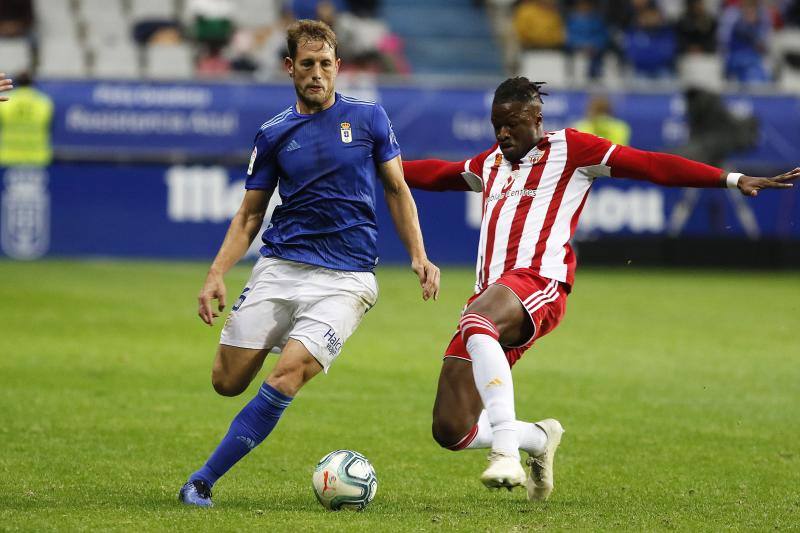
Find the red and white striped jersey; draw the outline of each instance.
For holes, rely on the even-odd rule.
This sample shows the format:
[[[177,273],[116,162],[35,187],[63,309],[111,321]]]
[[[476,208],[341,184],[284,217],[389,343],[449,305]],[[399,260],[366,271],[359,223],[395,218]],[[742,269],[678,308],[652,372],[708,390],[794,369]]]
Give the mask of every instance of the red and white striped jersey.
[[[576,259],[570,243],[592,182],[597,177],[611,175],[611,159],[617,147],[607,140],[571,129],[548,132],[541,141],[517,163],[506,161],[497,145],[464,163],[464,169],[478,175],[483,183],[483,211],[476,269],[476,293],[496,281],[505,271],[521,268],[533,268],[542,277],[556,280],[573,285]]]

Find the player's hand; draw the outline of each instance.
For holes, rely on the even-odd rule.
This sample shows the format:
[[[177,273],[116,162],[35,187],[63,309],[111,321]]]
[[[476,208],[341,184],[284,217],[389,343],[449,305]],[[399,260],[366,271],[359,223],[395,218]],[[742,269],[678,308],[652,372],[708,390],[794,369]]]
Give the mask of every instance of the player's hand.
[[[11,79],[5,78],[5,73],[0,72],[0,92],[7,91],[13,89],[13,83]],[[0,101],[7,101],[9,97],[0,96]]]
[[[758,191],[768,188],[790,188],[794,185],[788,182],[800,177],[800,168],[796,168],[788,172],[771,178],[745,176],[741,176],[738,182],[738,187],[742,194],[754,197],[758,195]]]
[[[426,301],[432,297],[436,300],[438,299],[440,280],[440,271],[438,267],[425,258],[424,260],[412,261],[412,270],[418,275],[423,292],[422,297]]]
[[[225,307],[226,303],[226,289],[222,275],[213,271],[209,271],[204,284],[198,296],[198,315],[202,321],[212,327],[214,318],[218,317]],[[217,308],[219,312],[213,310],[213,300],[218,300]]]

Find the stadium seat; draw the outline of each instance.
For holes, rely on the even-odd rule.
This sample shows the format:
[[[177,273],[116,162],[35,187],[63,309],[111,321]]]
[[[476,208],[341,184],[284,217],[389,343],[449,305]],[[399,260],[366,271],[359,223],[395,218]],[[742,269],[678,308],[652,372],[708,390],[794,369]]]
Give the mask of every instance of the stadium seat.
[[[8,74],[12,75],[25,70],[30,70],[32,62],[32,53],[27,41],[23,38],[15,39],[0,39],[0,68]]]
[[[61,39],[77,40],[78,36],[78,29],[76,23],[76,18],[72,10],[69,0],[38,0],[34,5],[38,33],[42,38],[53,39]]]
[[[48,40],[43,43],[39,50],[39,58],[38,73],[43,77],[55,77],[78,78],[86,77],[87,73],[86,59],[84,51],[79,43],[66,40]]]
[[[237,0],[234,12],[234,21],[237,27],[244,28],[254,28],[270,26],[275,23],[280,12],[281,6],[280,0]]]
[[[194,74],[193,54],[190,46],[185,44],[179,44],[175,45],[152,45],[145,48],[144,75],[149,78],[165,80],[174,79],[191,79]]]
[[[717,92],[721,91],[724,87],[725,81],[724,75],[723,60],[718,54],[688,54],[680,59],[678,65],[678,73],[681,84],[686,87],[695,87]]]
[[[0,67],[6,74],[13,75],[24,70],[30,70],[33,57],[30,46],[28,46],[28,42],[23,38],[17,39],[0,39],[0,56],[2,63]]]
[[[520,62],[520,75],[526,76],[533,80],[540,81],[546,81],[549,87],[562,88],[569,86],[568,68],[566,56],[562,52],[554,51],[527,51],[522,54]]]
[[[106,15],[106,18],[89,18],[84,21],[86,43],[89,49],[97,50],[103,47],[114,46],[119,44],[131,42],[131,31],[129,22],[123,17],[121,13],[114,15]]]
[[[123,7],[122,0],[80,0],[78,7],[78,12],[81,19],[85,21],[94,20],[102,20],[112,18],[122,18],[126,15]]]
[[[138,50],[130,41],[113,46],[101,47],[94,50],[94,62],[90,73],[95,77],[104,79],[125,78],[129,79],[138,78],[141,73],[139,54]]]
[[[130,5],[130,16],[132,20],[136,22],[144,20],[166,20],[175,19],[177,14],[175,0],[131,0]]]

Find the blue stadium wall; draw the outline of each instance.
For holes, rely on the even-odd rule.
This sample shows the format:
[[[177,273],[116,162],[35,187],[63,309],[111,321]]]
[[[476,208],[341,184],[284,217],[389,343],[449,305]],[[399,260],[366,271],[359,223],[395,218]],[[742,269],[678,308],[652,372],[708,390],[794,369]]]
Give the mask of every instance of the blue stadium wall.
[[[49,256],[94,256],[199,259],[213,256],[243,193],[243,179],[253,136],[262,122],[286,108],[293,100],[292,88],[284,85],[108,83],[51,81],[41,84],[58,106],[52,132],[57,161],[47,169],[2,168],[2,215],[0,219],[2,254],[25,260]],[[751,201],[725,190],[695,191],[654,187],[644,182],[597,180],[582,218],[577,243],[583,262],[683,264],[733,264],[755,266],[797,266],[800,262],[800,196],[795,190],[787,193],[766,192]],[[380,101],[390,115],[405,158],[436,157],[462,160],[489,147],[493,141],[488,117],[492,88],[395,87],[342,91],[347,94]],[[763,133],[759,146],[730,160],[737,168],[756,173],[771,173],[800,163],[800,97],[737,95],[727,97],[728,106],[737,113],[757,115]],[[480,215],[479,198],[471,193],[415,193],[430,255],[440,263],[463,264],[473,263]],[[631,124],[633,145],[644,149],[671,150],[687,140],[683,98],[679,94],[615,94],[612,99],[617,114]],[[569,126],[583,115],[588,94],[577,92],[559,92],[546,98],[545,119],[548,130]],[[381,262],[406,262],[406,257],[382,201],[378,197]]]

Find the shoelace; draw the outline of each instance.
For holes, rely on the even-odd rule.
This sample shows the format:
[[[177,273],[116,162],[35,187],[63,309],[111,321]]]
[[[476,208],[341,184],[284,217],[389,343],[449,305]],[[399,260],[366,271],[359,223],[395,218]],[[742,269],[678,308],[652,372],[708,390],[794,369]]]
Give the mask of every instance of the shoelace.
[[[533,458],[529,457],[528,464],[532,467],[532,471],[533,475],[537,480],[541,480],[545,469],[545,464],[546,454]]]
[[[493,451],[490,451],[487,457],[488,460],[491,461],[500,457],[506,457],[513,458],[513,457],[505,453],[492,450]]]

